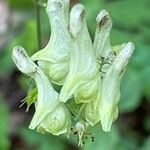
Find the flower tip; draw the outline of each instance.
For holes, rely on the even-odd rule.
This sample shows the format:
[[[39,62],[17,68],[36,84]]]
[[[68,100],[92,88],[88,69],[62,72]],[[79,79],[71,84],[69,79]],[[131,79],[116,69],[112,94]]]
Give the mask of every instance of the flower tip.
[[[107,106],[102,108],[101,107],[100,118],[100,119],[103,131],[106,132],[110,132],[113,121],[115,121],[118,116],[118,109],[114,109],[114,107],[109,106],[108,108]]]
[[[129,50],[130,48],[133,52],[135,48],[135,46],[132,42],[128,42],[126,46],[127,46]]]
[[[109,16],[109,14],[107,10],[104,9],[100,11],[96,19],[97,22],[101,21],[102,18],[108,16]]]
[[[32,130],[36,129],[35,128],[35,127],[31,122],[28,128]]]
[[[70,15],[70,30],[74,37],[77,33],[78,33],[81,28],[81,27],[83,23],[83,21],[85,17],[85,9],[83,5],[81,4],[76,4],[72,9]]]
[[[20,46],[17,46],[13,48],[12,56],[13,60],[16,60],[21,57],[21,54],[25,54],[25,52],[24,48]]]
[[[75,5],[73,9],[76,11],[78,10],[79,14],[80,13],[84,11],[85,11],[85,7],[81,4],[79,3]]]
[[[102,125],[102,128],[104,132],[110,132],[113,120],[112,122],[112,119],[107,119],[107,117],[106,117],[101,120],[102,124],[101,122]]]
[[[17,47],[14,47],[12,54],[12,58],[15,64],[21,72],[22,72],[28,75],[30,73],[34,72],[35,70],[35,66],[33,62],[31,61],[24,48],[20,46],[15,46]]]
[[[57,0],[48,0],[46,10],[48,14],[51,12],[58,11],[56,10],[62,9],[63,1]]]
[[[112,21],[107,10],[103,9],[105,10],[100,11],[100,12],[97,17],[96,20],[97,24],[101,27],[102,26],[106,26],[107,24],[109,28],[110,27],[112,26]]]

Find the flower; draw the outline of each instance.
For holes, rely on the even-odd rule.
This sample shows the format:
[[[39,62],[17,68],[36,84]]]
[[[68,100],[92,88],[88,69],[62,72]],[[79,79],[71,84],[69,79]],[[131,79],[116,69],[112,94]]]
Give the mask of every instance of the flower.
[[[70,65],[69,72],[64,83],[60,93],[59,100],[60,101],[65,102],[74,94],[77,103],[81,103],[88,102],[92,101],[94,97],[94,99],[98,96],[97,92],[99,87],[99,83],[100,83],[98,75],[99,73],[98,68],[98,64],[95,57],[93,49],[92,43],[87,27],[85,20],[85,11],[84,6],[80,5],[82,4],[77,4],[72,8],[70,16],[70,31],[72,36],[73,42],[73,50],[70,61]]]
[[[13,51],[13,55],[12,56],[15,63],[19,70],[31,77],[35,80],[37,86],[38,92],[38,97],[36,102],[35,103],[35,108],[36,110],[31,122],[29,126],[30,129],[34,129],[37,128],[40,132],[40,128],[55,135],[57,135],[65,133],[68,131],[70,123],[70,118],[69,113],[63,104],[59,103],[58,100],[58,94],[53,88],[49,80],[38,66],[32,62],[32,61],[28,56],[24,49],[21,47],[15,47]]]
[[[72,49],[72,44],[70,36],[68,29],[68,16],[69,4],[69,0],[48,0],[47,8],[46,9],[49,19],[51,27],[51,36],[49,41],[45,48],[37,52],[32,56],[32,60],[38,60],[38,63],[41,69],[44,71],[51,81],[57,84],[62,85],[69,71],[69,67],[70,53]]]
[[[124,71],[129,60],[134,50],[134,46],[133,43],[129,42],[122,48],[109,68],[106,73],[102,81],[101,97],[99,105],[100,117],[101,122],[103,130],[107,132],[110,131],[111,126],[113,121],[117,118],[118,114],[118,105],[117,107],[120,97],[120,85],[122,77],[123,77]]]

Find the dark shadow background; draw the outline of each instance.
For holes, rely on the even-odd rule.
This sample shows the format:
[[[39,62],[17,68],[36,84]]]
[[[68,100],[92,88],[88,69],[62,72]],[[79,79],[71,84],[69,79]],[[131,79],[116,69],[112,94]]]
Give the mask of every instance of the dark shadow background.
[[[75,146],[76,142],[76,137],[69,140],[63,137],[56,137],[49,135],[41,135],[27,128],[35,109],[31,106],[30,111],[25,114],[26,106],[19,108],[21,100],[25,97],[28,90],[29,79],[18,71],[14,65],[11,58],[12,48],[17,45],[23,46],[28,52],[31,55],[38,50],[37,36],[36,13],[35,0],[0,0],[0,150],[33,150],[31,149],[40,150],[76,150],[78,149],[89,150],[150,150],[150,72],[150,0],[82,0],[78,1],[85,5],[89,30],[92,38],[93,38],[95,30],[95,20],[96,16],[101,9],[107,9],[114,22],[113,28],[111,32],[111,37],[112,45],[117,45],[126,42],[131,41],[135,44],[136,48],[134,55],[129,64],[122,83],[121,92],[121,100],[119,104],[120,114],[118,120],[114,123],[111,133],[106,133],[102,132],[101,127],[97,126],[92,129],[92,133],[95,137],[95,141],[92,143],[90,139],[86,140],[84,148],[78,148]],[[47,16],[44,8],[41,8],[41,20],[42,42],[42,46],[44,47],[48,40],[50,29]],[[78,2],[76,0],[72,0],[70,5],[72,5]]]

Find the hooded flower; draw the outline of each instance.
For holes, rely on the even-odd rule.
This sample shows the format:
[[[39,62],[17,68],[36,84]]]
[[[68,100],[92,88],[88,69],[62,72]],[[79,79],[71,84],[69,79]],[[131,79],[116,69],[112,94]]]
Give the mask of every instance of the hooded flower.
[[[48,2],[46,10],[50,21],[51,29],[51,35],[50,40],[44,49],[41,50],[36,53],[32,56],[32,60],[38,60],[38,63],[40,67],[48,76],[51,81],[57,84],[62,85],[69,71],[68,65],[70,58],[70,52],[72,49],[72,44],[70,36],[68,29],[68,14],[69,4],[69,0],[48,0]]]
[[[98,66],[94,53],[90,36],[88,32],[87,26],[85,20],[85,12],[84,8],[81,4],[77,4],[72,8],[70,16],[70,31],[72,36],[73,42],[73,51],[71,55],[70,66],[70,70],[65,81],[60,93],[59,100],[63,102],[65,102],[74,94],[75,94],[75,98],[77,103],[85,102],[89,102],[96,98],[97,97],[97,93],[99,86],[99,81],[98,83],[99,78],[98,73]]]
[[[123,74],[126,66],[132,54],[134,49],[134,45],[130,42],[128,42],[118,54],[113,62],[107,71],[104,78],[103,77],[102,82],[101,97],[99,105],[100,117],[101,122],[103,130],[107,132],[110,131],[111,126],[113,121],[117,118],[118,114],[118,105],[117,107],[120,97],[120,85]]]
[[[20,71],[26,74],[35,80],[37,87],[38,91],[38,95],[37,100],[35,104],[36,110],[30,125],[29,127],[30,129],[34,129],[38,126],[40,126],[47,131],[53,134],[60,134],[66,132],[69,122],[69,116],[66,108],[62,104],[58,104],[58,99],[57,101],[58,95],[58,94],[53,88],[49,80],[48,79],[39,67],[35,64],[32,61],[28,56],[24,49],[21,47],[15,47],[13,51],[13,55],[12,56],[14,61],[16,65]],[[51,125],[51,127],[47,128],[47,126],[45,126],[45,122],[49,122],[47,123]],[[52,124],[55,124],[55,127],[52,127]]]

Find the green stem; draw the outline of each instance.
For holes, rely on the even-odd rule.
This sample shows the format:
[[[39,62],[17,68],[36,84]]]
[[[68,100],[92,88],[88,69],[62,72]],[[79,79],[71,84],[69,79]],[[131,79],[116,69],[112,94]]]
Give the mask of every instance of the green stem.
[[[37,28],[37,33],[38,45],[38,49],[41,49],[42,48],[41,35],[41,24],[40,11],[40,7],[38,3],[38,0],[35,0],[36,5],[35,3],[36,7],[36,14]]]

